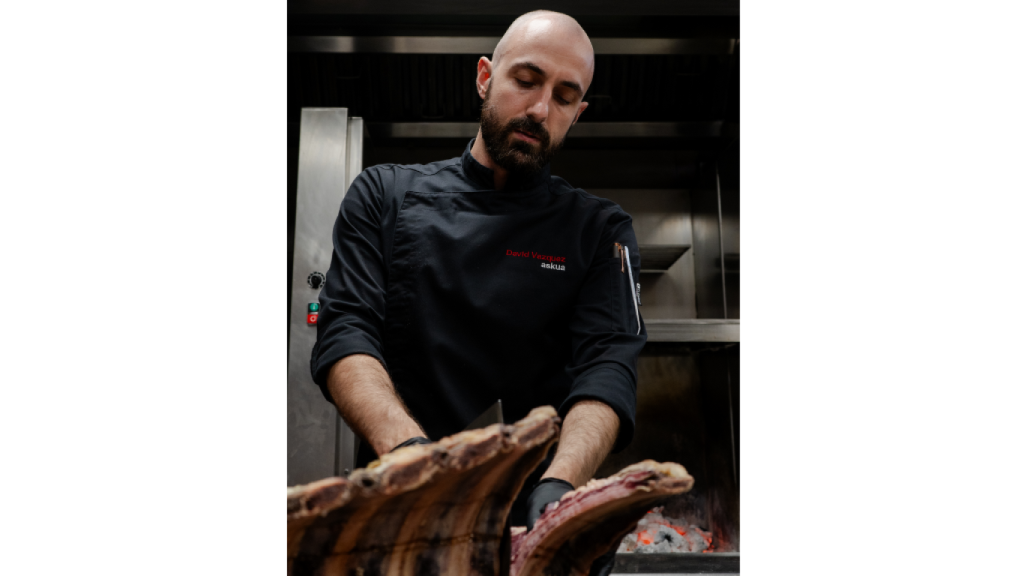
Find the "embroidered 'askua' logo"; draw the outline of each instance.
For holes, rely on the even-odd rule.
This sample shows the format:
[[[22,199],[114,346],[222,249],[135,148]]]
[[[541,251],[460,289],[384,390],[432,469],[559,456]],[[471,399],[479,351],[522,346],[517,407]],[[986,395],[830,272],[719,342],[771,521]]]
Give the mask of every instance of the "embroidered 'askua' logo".
[[[529,258],[545,261],[541,265],[542,268],[561,271],[565,271],[565,265],[559,263],[567,261],[565,257],[546,255],[530,251],[514,251],[510,249],[506,251],[506,256]]]

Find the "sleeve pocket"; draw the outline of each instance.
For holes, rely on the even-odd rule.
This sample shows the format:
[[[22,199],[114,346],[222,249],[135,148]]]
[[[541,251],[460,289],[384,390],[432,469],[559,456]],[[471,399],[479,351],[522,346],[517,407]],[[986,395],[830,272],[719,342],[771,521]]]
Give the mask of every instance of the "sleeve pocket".
[[[635,288],[630,281],[629,271],[623,271],[621,260],[617,258],[609,258],[606,264],[608,280],[609,307],[611,323],[610,327],[614,332],[636,334],[638,329],[637,313],[634,308],[633,297]],[[632,253],[630,265],[635,277],[637,270]]]

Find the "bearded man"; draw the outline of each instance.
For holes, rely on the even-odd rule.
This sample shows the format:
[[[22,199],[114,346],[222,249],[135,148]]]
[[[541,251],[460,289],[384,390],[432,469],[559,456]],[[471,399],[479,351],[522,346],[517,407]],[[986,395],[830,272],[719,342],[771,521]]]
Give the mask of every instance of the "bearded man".
[[[589,194],[550,174],[549,160],[588,105],[582,100],[594,75],[594,52],[588,36],[574,19],[558,12],[536,11],[517,18],[497,45],[492,60],[482,56],[477,67],[476,87],[483,100],[480,129],[461,157],[425,165],[378,165],[361,172],[345,195],[334,231],[334,255],[320,299],[320,314],[311,365],[314,380],[361,440],[358,466],[397,447],[434,440],[460,431],[500,398],[507,422],[521,419],[535,406],[554,405],[564,421],[557,448],[537,470],[511,510],[511,524],[531,526],[548,502],[587,482],[610,451],[625,448],[633,436],[636,398],[636,362],[647,336],[638,308],[639,255],[630,216],[614,203]]]

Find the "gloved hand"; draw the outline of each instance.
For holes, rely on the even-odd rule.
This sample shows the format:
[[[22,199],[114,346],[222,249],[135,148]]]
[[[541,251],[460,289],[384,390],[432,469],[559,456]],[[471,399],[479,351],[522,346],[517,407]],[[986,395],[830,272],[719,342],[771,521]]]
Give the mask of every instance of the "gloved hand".
[[[556,478],[544,478],[536,484],[527,500],[527,525],[528,531],[533,529],[536,522],[543,513],[549,503],[557,501],[565,494],[573,490],[573,486],[569,482]],[[588,576],[608,576],[613,568],[615,556],[619,543],[617,541],[614,546],[604,554],[593,561]]]
[[[390,452],[393,452],[398,449],[409,446],[420,444],[429,444],[432,442],[430,440],[424,437],[413,437],[401,443],[393,448]]]
[[[614,566],[615,555],[620,543],[616,542],[607,552],[594,560],[589,571],[589,576],[608,576]]]
[[[570,482],[556,478],[550,477],[541,480],[535,485],[528,498],[527,503],[527,530],[532,530],[537,520],[543,513],[545,508],[549,503],[557,501],[565,494],[575,489]]]

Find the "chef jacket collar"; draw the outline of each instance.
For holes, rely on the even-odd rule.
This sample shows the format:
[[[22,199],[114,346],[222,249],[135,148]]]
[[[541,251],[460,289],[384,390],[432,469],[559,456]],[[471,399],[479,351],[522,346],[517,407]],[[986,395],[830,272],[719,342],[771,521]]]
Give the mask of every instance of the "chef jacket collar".
[[[474,182],[487,189],[494,189],[494,171],[484,166],[473,157],[471,150],[476,138],[474,136],[469,142],[461,158],[461,162],[464,173]],[[550,162],[538,172],[531,175],[511,174],[503,191],[507,192],[527,190],[534,190],[550,180]]]

